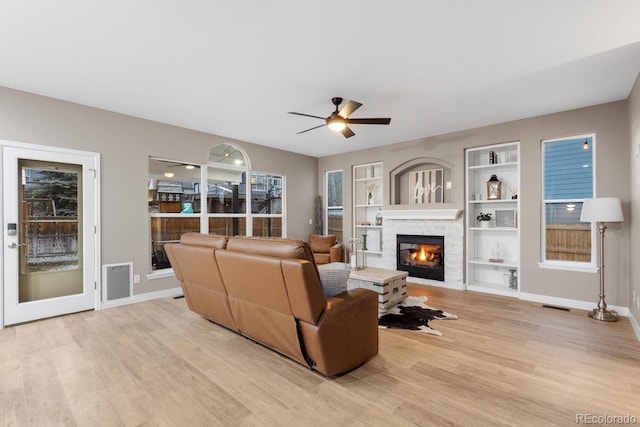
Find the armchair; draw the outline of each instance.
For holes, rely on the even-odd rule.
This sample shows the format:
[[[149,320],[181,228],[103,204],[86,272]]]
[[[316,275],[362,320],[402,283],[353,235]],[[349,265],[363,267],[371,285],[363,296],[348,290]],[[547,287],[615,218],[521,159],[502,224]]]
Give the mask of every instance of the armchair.
[[[309,236],[309,245],[314,257],[316,264],[325,264],[335,262],[344,262],[344,245],[340,243],[337,243],[337,239],[335,235],[325,235],[327,236],[313,234]]]

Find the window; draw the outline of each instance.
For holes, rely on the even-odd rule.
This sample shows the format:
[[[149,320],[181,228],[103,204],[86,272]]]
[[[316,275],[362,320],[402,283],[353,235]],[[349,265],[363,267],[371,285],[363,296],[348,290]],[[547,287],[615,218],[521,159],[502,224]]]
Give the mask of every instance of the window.
[[[342,191],[343,179],[343,173],[340,169],[339,171],[327,171],[325,177],[325,187],[326,193],[325,198],[326,202],[325,211],[325,234],[331,234],[336,235],[338,241],[343,243],[343,195]]]
[[[184,232],[196,232],[232,236],[238,235],[280,237],[285,236],[283,187],[285,179],[282,175],[255,172],[251,172],[245,156],[240,149],[231,144],[219,144],[211,150],[206,166],[149,157],[148,202],[151,234],[151,270],[172,270],[163,248],[165,244],[178,242]]]
[[[282,237],[282,216],[283,212],[282,197],[282,189],[283,177],[279,175],[252,172],[250,181],[251,183],[251,198],[252,236]]]
[[[554,264],[566,267],[584,267],[595,259],[593,252],[591,228],[590,224],[581,222],[580,218],[583,199],[594,197],[594,164],[593,159],[595,135],[582,135],[568,138],[546,140],[542,141],[543,187],[543,246],[542,255],[543,263]]]
[[[224,163],[229,159],[238,155],[235,151],[226,146],[224,153],[232,154],[222,154],[221,160],[217,160],[210,154],[205,188],[207,205],[207,228],[202,231],[211,234],[234,236],[239,235],[247,235],[247,225],[246,216],[247,206],[246,202],[247,190],[246,182],[247,170],[243,160],[237,159],[238,163]]]
[[[156,270],[171,267],[164,251],[164,244],[179,242],[181,234],[190,231],[200,231],[200,199],[196,194],[200,184],[200,166],[193,165],[167,160],[149,158],[149,185],[147,201],[149,205],[149,220],[151,228],[151,269]]]

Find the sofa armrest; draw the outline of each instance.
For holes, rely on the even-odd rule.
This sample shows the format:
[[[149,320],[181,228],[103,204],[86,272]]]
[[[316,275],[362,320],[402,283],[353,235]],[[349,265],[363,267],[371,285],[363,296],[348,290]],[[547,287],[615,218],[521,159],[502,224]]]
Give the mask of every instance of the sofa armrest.
[[[315,364],[314,368],[325,375],[330,376],[344,373],[357,367],[378,353],[378,296],[376,292],[367,289],[357,288],[329,298],[325,309],[315,325],[301,321],[300,327],[307,355]]]
[[[327,298],[327,304],[323,313],[317,323],[318,327],[324,324],[335,326],[339,326],[351,324],[363,314],[368,314],[375,319],[375,324],[377,327],[378,301],[378,294],[374,291],[362,288],[357,288],[338,295]]]
[[[344,245],[339,243],[337,243],[330,248],[330,261],[331,263],[336,262],[344,262]]]

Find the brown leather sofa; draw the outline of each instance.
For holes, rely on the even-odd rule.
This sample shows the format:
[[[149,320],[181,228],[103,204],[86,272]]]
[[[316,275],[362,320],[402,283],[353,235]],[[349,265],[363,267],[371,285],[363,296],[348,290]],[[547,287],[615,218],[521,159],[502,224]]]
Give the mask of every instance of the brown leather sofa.
[[[308,244],[300,240],[217,236],[194,233],[185,233],[178,244],[167,244],[165,249],[177,278],[180,282],[189,308],[210,320],[273,349],[297,362],[328,376],[342,374],[361,365],[378,352],[377,293],[364,289],[355,289],[325,299],[315,262]]]
[[[316,264],[324,264],[336,262],[344,262],[344,244],[337,243],[337,239],[335,235],[319,235],[313,234],[309,236],[309,245],[313,254]]]

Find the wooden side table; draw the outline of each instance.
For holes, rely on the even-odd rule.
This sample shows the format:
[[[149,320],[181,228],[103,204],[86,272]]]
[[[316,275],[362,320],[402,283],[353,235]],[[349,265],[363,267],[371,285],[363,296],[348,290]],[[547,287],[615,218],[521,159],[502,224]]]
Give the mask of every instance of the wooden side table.
[[[351,272],[347,285],[348,289],[363,288],[369,289],[378,293],[378,297],[379,311],[384,311],[388,308],[401,302],[407,297],[406,283],[407,271],[401,271],[371,267],[367,267],[361,270],[355,270]]]

